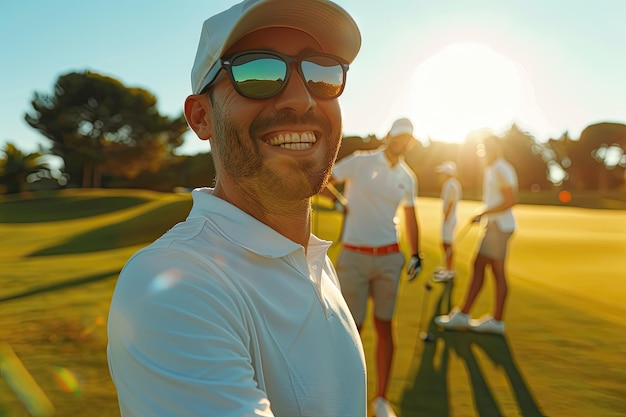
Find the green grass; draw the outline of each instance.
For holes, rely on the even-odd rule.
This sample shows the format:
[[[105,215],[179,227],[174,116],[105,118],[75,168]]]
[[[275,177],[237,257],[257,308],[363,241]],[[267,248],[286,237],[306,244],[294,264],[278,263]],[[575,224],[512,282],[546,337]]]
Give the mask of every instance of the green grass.
[[[133,218],[85,232],[59,244],[37,250],[28,256],[46,256],[94,252],[150,243],[162,235],[172,225],[185,219],[191,207],[191,200],[182,200],[169,203],[148,212],[138,218]],[[163,223],[166,218],[167,223]]]
[[[22,223],[49,222],[94,216],[132,207],[147,201],[146,198],[130,196],[105,196],[95,197],[77,195],[60,198],[52,195],[38,198],[6,199],[0,203],[0,223]]]
[[[462,301],[468,280],[468,271],[479,235],[476,227],[460,242],[456,255],[458,277],[452,285],[435,284],[428,295],[426,320],[420,318],[427,277],[442,259],[439,246],[440,202],[435,198],[419,198],[419,212],[425,269],[417,283],[401,282],[395,326],[397,348],[389,395],[400,416],[432,416],[622,416],[626,407],[623,389],[626,384],[626,285],[626,211],[531,205],[518,205],[515,210],[520,227],[512,239],[509,262],[510,294],[506,313],[507,333],[505,337],[438,331],[429,319]],[[0,218],[0,341],[7,341],[55,405],[57,416],[119,416],[114,389],[109,376],[105,357],[107,312],[117,273],[130,255],[185,217],[191,202],[189,195],[162,194],[133,190],[85,190],[53,194],[40,201],[37,196],[0,200],[0,212],[12,219]],[[314,230],[323,238],[337,239],[342,218],[322,201],[313,219]],[[0,377],[0,417],[28,417],[27,411]],[[368,391],[373,394],[375,379],[373,356],[375,342],[369,315],[362,335],[369,368]],[[473,313],[477,315],[490,311],[493,290],[489,279]],[[59,366],[74,375],[80,390],[71,392],[54,378]],[[459,211],[461,223],[468,220],[479,203],[463,200]],[[435,343],[424,343],[416,337],[420,326],[427,326],[436,336]],[[329,255],[335,260],[340,247],[334,244]]]

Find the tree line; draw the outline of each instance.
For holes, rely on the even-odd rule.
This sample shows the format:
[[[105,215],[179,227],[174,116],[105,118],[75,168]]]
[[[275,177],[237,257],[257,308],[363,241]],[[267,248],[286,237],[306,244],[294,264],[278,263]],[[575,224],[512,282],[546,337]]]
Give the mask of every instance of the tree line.
[[[144,89],[126,86],[116,79],[90,71],[66,73],[58,78],[51,93],[35,92],[31,104],[32,108],[23,115],[26,122],[50,142],[50,146],[33,153],[24,153],[13,143],[7,142],[0,155],[0,193],[9,194],[38,189],[72,187],[142,188],[170,192],[177,187],[189,188],[214,184],[215,171],[210,153],[188,156],[175,154],[176,149],[181,146],[188,127],[183,114],[171,118],[158,112],[156,96]],[[567,131],[560,137],[541,142],[515,124],[499,136],[504,145],[505,156],[517,169],[521,191],[538,191],[557,188],[592,190],[624,189],[626,179],[626,124],[606,122],[591,125],[583,130],[579,138],[571,138]],[[475,149],[486,131],[469,132],[464,144],[446,143],[424,139],[407,154],[406,161],[418,176],[420,191],[433,194],[439,187],[434,167],[446,160],[456,161],[462,186],[471,194],[480,191],[482,168]],[[369,135],[344,137],[338,159],[358,150],[374,149],[382,145],[384,139]],[[62,172],[53,171],[44,159],[48,154],[63,159]]]

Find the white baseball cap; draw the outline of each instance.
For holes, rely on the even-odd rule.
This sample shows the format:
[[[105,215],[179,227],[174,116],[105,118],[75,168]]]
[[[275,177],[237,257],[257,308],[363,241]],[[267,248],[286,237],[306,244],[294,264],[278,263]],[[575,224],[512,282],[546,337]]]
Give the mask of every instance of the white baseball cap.
[[[213,81],[220,69],[218,61],[238,40],[250,33],[260,29],[274,27],[286,27],[300,30],[312,36],[320,45],[324,52],[341,58],[350,63],[354,60],[361,46],[361,36],[358,26],[351,16],[340,6],[328,0],[245,0],[218,14],[211,17],[204,22],[194,63],[191,74],[192,93],[197,94]]]
[[[402,118],[395,120],[388,134],[391,137],[399,136],[404,134],[413,135],[413,125],[409,119],[405,118]]]
[[[446,161],[436,167],[435,170],[436,172],[451,175],[456,175],[457,173],[457,167],[455,162],[451,161]]]

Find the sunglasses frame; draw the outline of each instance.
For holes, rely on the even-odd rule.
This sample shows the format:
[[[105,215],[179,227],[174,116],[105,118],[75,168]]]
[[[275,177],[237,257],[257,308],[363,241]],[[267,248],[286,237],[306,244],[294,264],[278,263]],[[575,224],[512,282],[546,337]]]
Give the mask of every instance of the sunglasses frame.
[[[219,61],[221,68],[225,70],[235,90],[242,96],[251,99],[265,99],[273,97],[279,94],[283,91],[289,80],[291,75],[293,62],[297,64],[297,71],[303,80],[308,92],[319,99],[335,99],[341,95],[345,87],[349,64],[340,58],[334,55],[319,53],[313,53],[305,54],[299,57],[294,57],[270,50],[247,50],[222,57]],[[239,88],[232,71],[234,61],[238,58],[250,54],[264,55],[271,58],[275,58],[282,61],[286,64],[286,68],[283,83],[275,92],[262,96],[250,96],[242,92]],[[302,62],[314,57],[318,57],[329,58],[336,61],[340,67],[342,72],[342,83],[336,95],[330,96],[321,96],[311,89],[302,69]]]

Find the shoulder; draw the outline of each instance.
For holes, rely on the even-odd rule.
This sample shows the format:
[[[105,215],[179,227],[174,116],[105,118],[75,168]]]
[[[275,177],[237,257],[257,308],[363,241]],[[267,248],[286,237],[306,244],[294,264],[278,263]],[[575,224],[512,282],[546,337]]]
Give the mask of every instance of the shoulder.
[[[358,170],[371,169],[374,165],[378,165],[385,161],[381,157],[382,153],[378,151],[357,150],[351,154],[344,157],[336,162],[333,167],[333,174],[337,174],[341,177],[347,176],[350,171],[354,175],[354,170]]]
[[[170,329],[187,326],[186,322],[192,317],[202,317],[202,323],[219,322],[221,326],[233,328],[237,333],[241,332],[240,324],[247,315],[244,301],[237,290],[236,286],[215,263],[187,251],[161,248],[152,248],[139,252],[128,261],[118,278],[111,302],[111,310],[126,317],[132,317],[135,322],[142,325],[152,324],[156,326],[165,326]]]
[[[340,160],[336,161],[335,166],[339,166],[353,163],[357,163],[360,161],[369,160],[375,157],[376,154],[371,151],[361,150],[357,150],[352,153],[343,157]]]
[[[503,159],[500,159],[498,164],[496,167],[497,170],[507,175],[516,175],[516,173],[515,169],[511,163],[506,160],[502,158]]]
[[[356,150],[352,155],[356,158],[358,158],[370,160],[379,159],[383,157],[383,151],[380,149],[376,149],[372,150]]]

